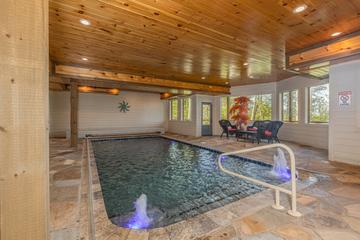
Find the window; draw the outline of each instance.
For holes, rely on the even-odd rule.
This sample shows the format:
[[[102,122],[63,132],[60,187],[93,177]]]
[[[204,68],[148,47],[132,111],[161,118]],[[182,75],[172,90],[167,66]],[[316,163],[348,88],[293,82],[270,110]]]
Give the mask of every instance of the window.
[[[249,114],[250,120],[271,120],[272,118],[272,94],[265,94],[261,95],[253,95],[249,96],[250,101],[249,104]]]
[[[182,112],[183,120],[186,121],[190,121],[191,119],[191,99],[189,98],[184,98],[182,101]]]
[[[221,119],[225,119],[226,120],[228,119],[229,111],[229,98],[227,97],[221,97]]]
[[[282,103],[281,110],[281,117],[282,121],[289,122],[297,122],[298,120],[298,90],[295,90],[291,91],[283,92],[281,95],[281,105]]]
[[[309,88],[309,102],[308,121],[310,123],[327,123],[329,120],[329,84],[325,84],[323,85],[315,86]]]
[[[262,95],[254,95],[248,96],[250,100],[249,103],[248,109],[248,113],[250,120],[268,120],[272,119],[272,94],[264,94]],[[234,103],[234,99],[238,97],[231,97],[230,96],[229,101],[230,109]]]
[[[178,99],[171,99],[170,102],[170,120],[177,120],[178,118]]]

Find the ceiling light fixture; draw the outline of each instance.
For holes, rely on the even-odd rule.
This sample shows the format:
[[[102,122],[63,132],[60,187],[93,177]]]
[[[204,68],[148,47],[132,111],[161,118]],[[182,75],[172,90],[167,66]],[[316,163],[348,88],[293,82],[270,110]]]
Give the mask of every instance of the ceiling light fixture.
[[[88,58],[84,57],[80,58],[84,61],[88,61]]]
[[[87,26],[91,25],[91,22],[88,20],[84,19],[80,19],[80,23]]]
[[[341,35],[342,32],[335,32],[330,35],[333,37],[335,37]]]
[[[307,9],[307,5],[303,4],[304,5],[300,5],[296,7],[293,11],[293,13],[300,13],[306,10]]]
[[[248,66],[250,64],[246,62],[242,64],[245,66]]]
[[[204,76],[200,78],[203,80],[206,78]]]
[[[230,83],[228,81],[224,83],[227,85]]]

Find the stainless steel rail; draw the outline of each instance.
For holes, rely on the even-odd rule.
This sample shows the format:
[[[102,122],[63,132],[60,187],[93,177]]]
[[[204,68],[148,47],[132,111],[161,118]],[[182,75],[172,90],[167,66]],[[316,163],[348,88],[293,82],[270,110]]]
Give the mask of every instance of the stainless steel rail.
[[[301,213],[297,211],[296,194],[296,169],[294,152],[286,145],[278,143],[274,144],[245,149],[221,154],[218,158],[218,164],[221,170],[222,171],[230,175],[253,182],[253,183],[261,185],[274,190],[275,192],[275,203],[273,206],[273,208],[280,210],[284,209],[284,207],[280,205],[280,192],[286,193],[291,196],[291,208],[288,212],[289,215],[296,217],[300,217]],[[223,157],[226,156],[244,153],[252,152],[266,149],[275,148],[279,147],[285,149],[289,153],[290,157],[291,182],[291,190],[286,189],[282,187],[274,185],[246,176],[237,173],[229,170],[225,169],[223,165],[222,166]]]

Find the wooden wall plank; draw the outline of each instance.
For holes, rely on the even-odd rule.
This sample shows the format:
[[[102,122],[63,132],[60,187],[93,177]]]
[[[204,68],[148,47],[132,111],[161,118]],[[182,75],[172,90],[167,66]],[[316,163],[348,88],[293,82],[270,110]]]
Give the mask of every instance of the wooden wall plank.
[[[49,98],[48,33],[48,1],[42,0],[1,0],[0,17],[0,102],[0,177],[0,239],[9,240],[29,239],[44,240],[49,238],[48,232],[49,218],[49,132],[48,124]]]

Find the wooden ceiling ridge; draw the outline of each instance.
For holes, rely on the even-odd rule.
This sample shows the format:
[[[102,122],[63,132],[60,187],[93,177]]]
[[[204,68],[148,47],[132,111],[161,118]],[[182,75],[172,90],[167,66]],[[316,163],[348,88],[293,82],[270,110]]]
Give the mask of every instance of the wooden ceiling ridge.
[[[55,72],[56,76],[64,76],[68,78],[72,78],[89,79],[96,81],[101,80],[107,80],[114,81],[122,83],[137,84],[144,85],[157,86],[169,88],[191,90],[216,94],[230,94],[230,87],[226,86],[204,84],[198,83],[183,82],[179,81],[164,79],[135,75],[119,73],[94,69],[77,67],[71,66],[59,65],[55,65]],[[55,77],[54,82],[61,81]]]

